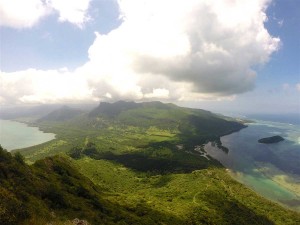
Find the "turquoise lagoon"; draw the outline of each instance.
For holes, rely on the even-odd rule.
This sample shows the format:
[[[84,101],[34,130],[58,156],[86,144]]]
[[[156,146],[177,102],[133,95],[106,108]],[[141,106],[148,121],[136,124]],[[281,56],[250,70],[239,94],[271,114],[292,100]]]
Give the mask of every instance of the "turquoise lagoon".
[[[291,124],[256,120],[252,123],[249,123],[247,128],[235,133],[222,137],[221,140],[222,144],[230,150],[226,153],[209,143],[204,147],[207,153],[218,160],[227,168],[232,177],[239,181],[263,196],[280,204],[300,212],[300,125],[295,125]],[[262,144],[257,142],[261,138],[268,137],[278,135],[282,136],[285,140],[275,144]]]
[[[40,144],[51,140],[55,138],[55,134],[49,133],[45,133],[39,130],[39,128],[35,127],[31,127],[23,123],[7,120],[0,120],[0,142],[1,146],[9,151],[11,150],[29,147],[31,146]]]

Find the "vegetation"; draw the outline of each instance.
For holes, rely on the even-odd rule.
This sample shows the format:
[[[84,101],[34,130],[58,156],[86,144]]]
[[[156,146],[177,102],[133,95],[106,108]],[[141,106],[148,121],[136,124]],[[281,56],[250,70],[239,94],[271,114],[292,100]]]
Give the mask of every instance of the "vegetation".
[[[102,189],[94,184],[75,169],[72,162],[65,156],[58,156],[38,161],[30,167],[23,162],[18,154],[14,156],[4,150],[0,146],[0,185],[1,183],[0,192],[1,199],[0,206],[0,220],[2,225],[27,224],[45,224],[51,221],[58,223],[76,218],[83,218],[93,224],[154,224],[159,221],[176,221],[178,225],[180,220],[159,212],[155,212],[142,203],[132,208],[122,206],[116,202],[114,203],[107,199],[107,194],[103,193]],[[153,216],[143,216],[144,211]]]
[[[88,113],[78,115],[67,120],[41,120],[36,124],[44,131],[56,133],[58,138],[47,143],[21,150],[13,156],[1,149],[0,153],[0,196],[5,200],[0,202],[0,221],[4,221],[8,224],[45,224],[49,222],[60,223],[77,218],[84,219],[93,224],[175,224],[199,225],[206,224],[282,224],[287,225],[300,224],[300,217],[299,213],[288,210],[259,196],[230,177],[220,163],[208,156],[202,154],[204,144],[211,141],[223,151],[229,152],[220,141],[220,136],[239,130],[246,126],[237,121],[202,110],[183,108],[170,104],[163,104],[159,102],[143,103],[134,103],[118,102],[113,104],[105,103]]]
[[[176,145],[183,144],[186,151],[191,151],[195,145],[205,144],[209,141],[217,142],[220,149],[222,145],[218,137],[240,130],[246,126],[239,122],[229,118],[220,116],[204,110],[184,108],[171,104],[165,104],[158,102],[141,103],[127,102],[120,101],[112,104],[108,103],[101,103],[99,107],[86,114],[82,114],[65,121],[60,120],[39,120],[31,125],[39,126],[42,131],[56,133],[56,139],[48,143],[32,147],[22,150],[22,154],[32,163],[36,160],[61,152],[65,152],[74,147],[83,147],[87,140],[94,143],[100,152],[111,151],[115,153],[120,153],[145,152],[145,147],[152,143],[167,142],[176,149]]]
[[[269,137],[260,139],[257,141],[260,143],[268,144],[277,143],[283,141],[285,141],[283,140],[285,139],[280,136],[276,135],[276,136]]]
[[[77,218],[85,219],[92,224],[184,224],[190,225],[197,224],[298,224],[300,220],[300,215],[294,212],[285,209],[258,196],[253,192],[230,178],[223,168],[212,168],[194,171],[188,174],[175,174],[153,175],[146,173],[133,171],[119,164],[105,160],[95,160],[88,157],[83,157],[75,162],[67,157],[62,155],[38,161],[30,166],[26,165],[19,154],[13,155],[0,148],[1,189],[0,216],[1,224],[46,224],[50,222],[58,224]]]

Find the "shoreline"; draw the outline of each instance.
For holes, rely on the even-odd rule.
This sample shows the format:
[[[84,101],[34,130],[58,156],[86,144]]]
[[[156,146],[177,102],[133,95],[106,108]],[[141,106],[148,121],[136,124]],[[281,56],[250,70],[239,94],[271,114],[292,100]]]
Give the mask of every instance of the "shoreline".
[[[54,140],[57,139],[57,134],[48,132],[41,130],[39,126],[31,126],[30,124],[23,121],[14,120],[0,119],[0,121],[4,121],[8,123],[13,123],[20,127],[19,128],[18,131],[24,128],[24,132],[21,132],[21,136],[24,140],[23,139],[23,143],[19,144],[22,146],[20,147],[9,146],[12,144],[5,144],[5,142],[1,143],[0,143],[2,147],[6,149],[8,151],[14,153],[12,152],[20,151],[20,150],[32,147],[46,143]],[[37,140],[32,143],[30,142],[31,141],[27,142],[26,141],[30,140],[30,138],[24,138],[31,132],[26,131],[26,129],[31,129],[32,135],[35,139],[37,135],[46,135],[42,138],[38,138],[43,141],[37,141]],[[16,133],[12,136],[18,136],[18,133]],[[47,140],[44,140],[45,136],[47,136]],[[25,146],[23,146],[24,144],[25,143]],[[14,142],[9,142],[12,143]]]
[[[259,165],[260,163],[256,163],[258,172],[259,172],[269,179],[278,184],[279,186],[283,187],[293,193],[300,199],[300,176],[296,178],[295,179],[295,175],[289,174],[287,174],[277,168],[271,164],[264,165],[265,164],[261,163],[262,165]],[[293,179],[293,180],[298,179],[294,184],[292,183],[289,184],[289,182],[285,181],[286,178]],[[271,167],[273,171],[268,171],[268,168],[265,167]],[[277,171],[278,175],[273,174]],[[297,188],[297,183],[299,183],[298,186]],[[277,180],[276,178],[277,176]]]
[[[239,163],[233,159],[238,160],[238,158],[230,157],[217,146],[213,146],[212,142],[208,142],[205,146],[204,150],[210,157],[216,160],[224,167],[226,172],[235,180],[239,182],[247,187],[251,189],[259,195],[271,201],[279,204],[288,209],[298,212],[300,212],[300,176],[295,175],[295,176],[290,175],[278,170],[275,166],[271,167],[271,168],[267,166],[265,170],[263,170],[262,165],[255,164],[254,159],[253,161],[254,165],[253,169],[267,180],[271,181],[276,186],[280,189],[277,190],[284,190],[288,193],[282,192],[282,194],[276,194],[276,189],[274,189],[274,193],[270,195],[263,189],[269,187],[264,185],[264,183],[254,183],[260,181],[251,181],[251,176],[255,179],[254,175],[249,174],[245,173],[241,170],[235,170],[234,163]],[[239,151],[237,156],[242,157],[241,152],[243,151]],[[243,179],[243,176],[250,176],[249,183],[247,177]],[[228,135],[223,135],[220,139],[222,142],[221,138]],[[238,176],[241,171],[240,178]],[[228,146],[229,152],[231,151]],[[234,133],[233,131],[230,135]],[[238,132],[243,129],[240,129]],[[250,126],[244,127],[246,128]],[[274,186],[270,186],[271,188]],[[239,147],[242,148],[242,146]]]
[[[241,184],[250,189],[260,196],[271,201],[276,203],[279,204],[285,208],[296,212],[300,212],[300,204],[294,205],[296,206],[289,204],[290,200],[291,202],[296,201],[300,203],[300,197],[299,193],[295,192],[294,190],[287,187],[280,182],[276,181],[266,174],[260,171],[258,171],[261,175],[275,183],[281,188],[286,190],[295,196],[295,198],[287,200],[281,200],[274,198],[268,197],[263,194],[255,189],[254,186],[248,184],[244,182],[243,181],[243,180],[238,178],[238,174],[244,174],[229,168],[226,166],[216,158],[214,157],[205,150],[204,150],[208,156],[216,160],[223,166],[225,171],[230,175],[230,177]],[[220,149],[218,149],[218,151],[223,151]],[[217,148],[219,147],[214,147]]]

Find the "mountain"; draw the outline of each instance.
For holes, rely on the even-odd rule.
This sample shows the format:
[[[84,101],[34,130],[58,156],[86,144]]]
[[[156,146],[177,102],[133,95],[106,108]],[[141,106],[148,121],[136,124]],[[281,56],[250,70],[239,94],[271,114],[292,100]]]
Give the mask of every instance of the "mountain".
[[[152,211],[145,206],[141,205],[134,208],[127,208],[107,200],[107,195],[102,189],[80,173],[78,171],[73,163],[65,156],[57,156],[41,160],[30,166],[24,163],[22,155],[20,154],[13,155],[6,151],[0,145],[0,217],[1,225],[21,225],[70,224],[76,218],[87,221],[92,224],[142,224],[145,219],[151,224],[156,224],[156,220],[164,221],[168,220],[172,221],[169,216],[153,212],[154,217],[146,216],[146,217],[139,215],[139,211]]]
[[[69,224],[76,218],[87,221],[91,224],[110,224],[123,225],[132,224],[149,225],[156,224],[189,225],[220,224],[224,225],[243,224],[251,224],[272,225],[276,224],[295,225],[300,224],[300,215],[265,199],[233,179],[222,165],[205,152],[204,145],[210,141],[226,153],[231,149],[224,149],[219,137],[246,127],[241,121],[215,114],[205,110],[185,108],[174,105],[157,102],[138,103],[121,101],[115,103],[101,103],[89,113],[83,113],[68,120],[59,120],[61,113],[56,113],[48,120],[35,123],[42,131],[56,133],[56,139],[39,145],[19,150],[21,153],[0,151],[0,224],[22,224],[26,225],[49,224]]]
[[[132,102],[119,101],[115,103],[101,102],[99,106],[91,111],[89,114],[90,117],[96,117],[94,116],[104,115],[110,117],[114,117],[119,115],[122,111],[126,111],[132,109],[137,108],[142,106],[142,104],[140,104],[133,102]]]
[[[71,108],[67,106],[64,106],[51,112],[37,120],[37,122],[52,121],[64,121],[69,120],[83,113],[83,111],[78,109]]]
[[[159,102],[149,102],[141,103],[118,101],[119,102],[111,103],[101,102],[100,105],[89,113],[89,118],[96,118],[98,117],[128,125],[140,127],[146,127],[155,126],[164,129],[178,129],[183,137],[191,138],[191,136],[201,138],[201,136],[206,136],[217,137],[242,129],[246,126],[232,119],[230,120],[226,117],[211,113],[211,112],[199,109],[195,109],[180,107],[173,104],[166,104]]]

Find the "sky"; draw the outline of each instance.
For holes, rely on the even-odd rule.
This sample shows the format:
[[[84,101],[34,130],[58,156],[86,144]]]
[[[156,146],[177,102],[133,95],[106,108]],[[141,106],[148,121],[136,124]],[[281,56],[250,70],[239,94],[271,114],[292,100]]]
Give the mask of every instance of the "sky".
[[[300,113],[300,1],[296,0],[191,0],[187,1],[177,0],[20,0],[0,0],[0,105],[19,105],[60,103],[64,104],[122,100],[139,101],[154,101],[172,102],[183,106],[201,108],[219,112],[248,113]]]

